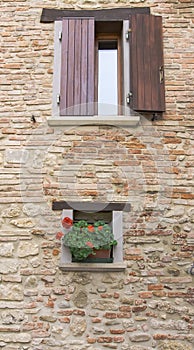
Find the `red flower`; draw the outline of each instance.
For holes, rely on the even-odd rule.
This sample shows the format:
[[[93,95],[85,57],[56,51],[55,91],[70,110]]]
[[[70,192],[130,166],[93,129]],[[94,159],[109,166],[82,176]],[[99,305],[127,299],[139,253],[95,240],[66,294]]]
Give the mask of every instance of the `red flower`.
[[[70,229],[73,224],[73,220],[71,219],[72,218],[67,217],[63,218],[62,222],[62,226],[66,229]]]
[[[100,230],[100,232],[103,228],[103,226],[98,226],[98,230]]]
[[[90,232],[94,232],[94,226],[90,225],[89,224],[88,229]]]
[[[56,237],[56,239],[60,240],[63,236],[63,233],[61,232],[57,232]]]
[[[87,243],[86,241],[86,245],[91,248],[95,247],[93,246],[92,242],[88,241]]]

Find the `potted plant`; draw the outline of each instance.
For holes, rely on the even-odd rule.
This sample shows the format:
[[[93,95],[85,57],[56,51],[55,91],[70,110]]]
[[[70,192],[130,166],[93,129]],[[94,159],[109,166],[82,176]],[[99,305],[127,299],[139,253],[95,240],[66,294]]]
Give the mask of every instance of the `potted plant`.
[[[114,238],[111,226],[107,224],[102,220],[97,221],[93,224],[89,224],[86,220],[80,220],[74,223],[70,218],[66,217],[62,221],[62,225],[66,232],[63,237],[63,244],[69,248],[72,255],[73,261],[84,261],[93,262],[93,258],[96,258],[102,250],[109,253],[108,260],[100,260],[100,262],[113,262],[110,258],[110,254],[111,248],[117,244],[117,242]]]

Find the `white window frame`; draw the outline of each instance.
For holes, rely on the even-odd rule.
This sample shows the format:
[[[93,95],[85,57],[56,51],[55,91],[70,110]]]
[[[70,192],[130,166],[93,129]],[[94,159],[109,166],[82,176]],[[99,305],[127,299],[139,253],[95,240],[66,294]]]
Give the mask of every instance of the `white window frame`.
[[[116,241],[117,239],[117,245],[113,247],[113,259],[114,259],[112,263],[78,263],[72,262],[72,256],[68,247],[65,247],[62,242],[61,259],[59,267],[63,270],[67,271],[71,270],[78,271],[122,271],[127,267],[123,260],[123,228],[122,230],[123,224],[123,211],[119,211],[113,210],[112,213],[112,224],[113,234]],[[70,217],[73,221],[73,209],[63,209],[62,215],[62,219],[65,217]]]

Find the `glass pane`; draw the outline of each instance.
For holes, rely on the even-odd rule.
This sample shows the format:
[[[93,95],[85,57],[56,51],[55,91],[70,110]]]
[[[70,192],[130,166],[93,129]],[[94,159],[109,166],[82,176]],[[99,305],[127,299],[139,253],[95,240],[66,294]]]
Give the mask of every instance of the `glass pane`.
[[[117,78],[118,80],[117,65],[117,49],[99,49],[98,52],[98,115],[118,115],[118,83]]]

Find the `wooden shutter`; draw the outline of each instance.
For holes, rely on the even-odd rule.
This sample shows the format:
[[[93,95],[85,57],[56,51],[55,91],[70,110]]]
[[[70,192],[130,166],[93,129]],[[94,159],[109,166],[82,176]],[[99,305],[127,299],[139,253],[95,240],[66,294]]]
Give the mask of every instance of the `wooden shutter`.
[[[131,25],[130,59],[130,90],[132,94],[130,107],[137,111],[160,112],[165,111],[164,73],[163,53],[162,34],[162,17],[158,16],[137,14],[130,17]]]
[[[94,18],[67,18],[63,19],[62,30],[62,49],[61,72],[61,81],[60,104],[60,115],[94,115],[94,56],[95,52],[94,47],[95,47],[94,34]]]

